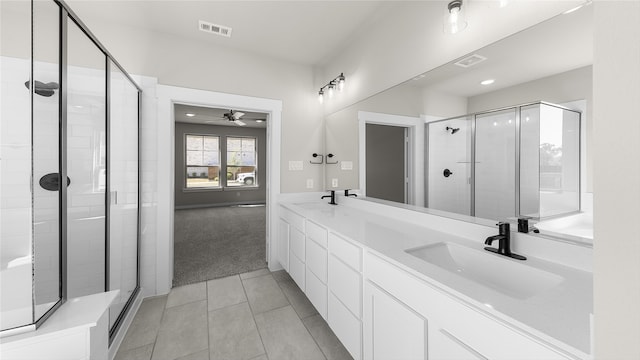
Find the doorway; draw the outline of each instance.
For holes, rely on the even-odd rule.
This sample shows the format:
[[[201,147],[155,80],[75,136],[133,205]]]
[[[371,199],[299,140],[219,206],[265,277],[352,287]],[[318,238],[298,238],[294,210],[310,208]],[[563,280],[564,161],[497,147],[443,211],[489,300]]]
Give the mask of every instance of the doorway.
[[[408,168],[407,158],[408,150],[408,131],[407,127],[373,124],[366,124],[366,182],[367,196],[402,203],[407,203],[408,178],[407,174]]]
[[[171,290],[173,278],[174,240],[174,229],[175,157],[175,117],[174,104],[188,104],[209,107],[239,108],[269,114],[267,125],[267,134],[266,175],[268,184],[266,196],[266,251],[265,256],[269,269],[273,271],[281,269],[277,260],[277,245],[271,239],[277,238],[277,217],[271,215],[277,213],[277,200],[280,190],[280,152],[282,101],[276,100],[164,85],[157,85],[158,115],[158,128],[159,144],[167,144],[171,146],[158,146],[157,151],[158,176],[157,185],[158,200],[157,205],[157,218],[158,230],[155,243],[156,252],[154,259],[142,259],[153,262],[151,266],[155,266],[155,282],[155,289],[150,289],[151,293],[166,294]]]
[[[358,115],[359,133],[359,182],[360,192],[367,197],[376,198],[418,206],[424,206],[424,118],[416,117],[359,111]]]
[[[174,256],[173,287],[219,278],[266,268],[266,213],[265,209],[267,180],[266,173],[266,133],[268,114],[240,109],[217,108],[180,104],[174,104],[175,127]]]

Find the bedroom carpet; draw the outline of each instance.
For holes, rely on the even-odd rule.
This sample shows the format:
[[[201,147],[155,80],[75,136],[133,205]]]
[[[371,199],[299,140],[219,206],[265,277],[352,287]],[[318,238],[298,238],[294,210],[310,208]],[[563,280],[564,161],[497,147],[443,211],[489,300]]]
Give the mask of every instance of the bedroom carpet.
[[[174,243],[174,275],[173,286],[175,287],[228,276],[261,269],[267,266],[265,259],[266,249],[265,238],[266,214],[264,206],[233,206],[196,209],[175,210]]]

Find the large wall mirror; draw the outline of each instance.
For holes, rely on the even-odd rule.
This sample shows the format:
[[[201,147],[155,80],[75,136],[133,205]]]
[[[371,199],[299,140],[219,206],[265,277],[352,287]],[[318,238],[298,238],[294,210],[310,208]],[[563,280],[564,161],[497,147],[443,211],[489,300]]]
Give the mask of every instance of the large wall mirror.
[[[592,141],[591,124],[593,41],[592,6],[587,5],[575,11],[557,16],[416,77],[362,101],[326,116],[326,152],[334,154],[333,163],[324,165],[326,190],[358,189],[365,200],[382,200],[437,214],[492,225],[497,221],[515,221],[517,217],[529,217],[541,236],[558,237],[587,244],[593,241],[592,218],[592,163],[589,150]]]

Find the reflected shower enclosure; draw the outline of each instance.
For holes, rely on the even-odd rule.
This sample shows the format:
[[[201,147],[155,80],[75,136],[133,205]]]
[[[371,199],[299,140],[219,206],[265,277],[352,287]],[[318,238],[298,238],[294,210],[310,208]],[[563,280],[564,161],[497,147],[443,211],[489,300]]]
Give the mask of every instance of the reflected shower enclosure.
[[[428,123],[426,128],[427,150],[427,166],[426,203],[429,208],[501,221],[516,217],[528,217],[541,220],[580,212],[580,112],[545,102],[524,105],[472,114]]]
[[[2,193],[1,226],[0,321],[2,335],[32,330],[39,326],[68,299],[113,290],[121,291],[109,311],[111,336],[115,333],[139,289],[139,88],[64,3],[52,1],[0,1],[2,40],[0,51],[2,119],[0,189]]]

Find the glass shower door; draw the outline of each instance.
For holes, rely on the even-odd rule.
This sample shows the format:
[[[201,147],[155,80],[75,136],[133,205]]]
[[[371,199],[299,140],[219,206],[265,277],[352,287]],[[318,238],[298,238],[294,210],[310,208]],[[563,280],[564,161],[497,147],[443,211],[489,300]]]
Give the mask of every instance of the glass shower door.
[[[427,140],[428,148],[428,175],[426,184],[427,190],[427,207],[434,209],[466,215],[470,215],[471,207],[471,139],[472,135],[471,128],[471,117],[464,117],[436,122],[428,124],[428,136]]]
[[[68,213],[67,226],[67,298],[72,298],[106,291],[105,271],[106,231],[106,174],[107,158],[106,125],[106,56],[76,24],[69,19],[64,19],[68,25],[67,112],[67,170],[71,182],[68,187],[67,208]]]
[[[516,108],[476,115],[475,162],[475,217],[503,221],[516,215]]]
[[[108,290],[120,290],[120,294],[116,299],[110,309],[110,328],[113,328],[126,305],[138,287],[138,222],[139,194],[138,181],[139,176],[138,157],[138,90],[112,62],[110,62],[110,112],[109,143],[114,145],[110,147],[109,166],[109,182],[110,195],[109,218],[109,271]]]
[[[60,180],[61,169],[60,138],[60,70],[59,57],[60,53],[59,28],[60,8],[52,1],[34,1],[33,6],[33,76],[35,84],[35,92],[32,98],[32,119],[33,159],[32,163],[33,179],[33,247],[34,319],[39,319],[61,298],[60,223],[62,217],[60,209],[62,190]]]
[[[31,7],[29,2],[21,1],[0,1],[0,70],[2,75],[0,79],[0,121],[0,141],[0,191],[2,195],[0,216],[0,331],[33,323],[32,282],[32,211],[31,170],[32,148],[31,135],[32,125],[30,115],[30,93],[25,85],[29,85],[31,77]]]

